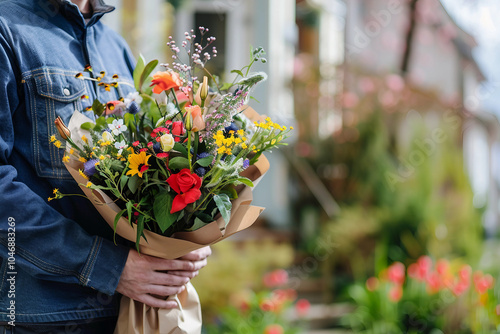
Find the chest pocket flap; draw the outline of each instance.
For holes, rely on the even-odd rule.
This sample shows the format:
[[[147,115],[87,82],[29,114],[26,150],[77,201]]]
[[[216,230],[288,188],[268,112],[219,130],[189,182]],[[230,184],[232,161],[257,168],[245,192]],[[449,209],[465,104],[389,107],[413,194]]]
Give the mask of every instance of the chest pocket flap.
[[[75,77],[77,72],[61,70],[57,70],[46,68],[43,72],[35,76],[36,89],[39,95],[62,102],[71,102],[76,100],[85,94],[85,86],[83,80]]]

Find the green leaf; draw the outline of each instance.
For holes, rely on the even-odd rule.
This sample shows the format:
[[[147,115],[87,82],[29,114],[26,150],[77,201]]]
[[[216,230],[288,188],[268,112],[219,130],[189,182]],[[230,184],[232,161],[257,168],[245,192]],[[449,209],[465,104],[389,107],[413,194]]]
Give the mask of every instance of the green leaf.
[[[124,189],[129,178],[129,177],[125,175],[121,175],[120,180],[120,188],[123,192],[123,188]]]
[[[137,174],[129,178],[128,187],[130,191],[134,194],[135,194],[140,185],[141,185],[143,181]]]
[[[174,150],[179,152],[185,157],[187,157],[187,151],[186,147],[179,143],[175,143],[173,149]]]
[[[250,96],[250,99],[252,99],[256,101],[258,103],[260,103],[260,101],[255,98],[256,97]]]
[[[172,169],[176,169],[180,170],[185,168],[189,168],[189,162],[187,158],[181,157],[174,157],[176,158],[172,158],[169,162],[169,167]]]
[[[224,194],[219,194],[214,196],[214,200],[220,213],[221,213],[222,217],[226,224],[227,225],[230,219],[231,213],[232,204],[231,203],[228,195]]]
[[[145,66],[144,70],[141,75],[139,84],[142,90],[142,87],[147,79],[151,73],[155,68],[158,64],[159,61],[158,60],[154,60],[150,62]]]
[[[140,55],[133,73],[134,85],[136,90],[140,92],[141,90],[140,79],[142,74],[144,70],[145,64],[145,60],[141,53]]]
[[[144,221],[145,217],[143,215],[139,215],[138,217],[137,224],[137,230],[136,243],[136,247],[138,252],[140,251],[139,248],[140,239],[143,234],[144,228]]]
[[[128,218],[129,223],[132,225],[131,221],[132,215],[133,206],[132,202],[128,201],[126,203],[126,207]]]
[[[241,177],[236,180],[250,187],[253,187],[254,186],[253,182],[249,179],[245,177]]]
[[[108,128],[108,124],[105,117],[100,117],[96,119],[96,127],[102,128],[104,129]]]
[[[81,129],[85,130],[89,130],[94,129],[95,125],[94,123],[90,122],[86,122],[82,124],[81,125]]]
[[[116,228],[119,220],[122,216],[127,210],[128,209],[124,209],[120,211],[120,212],[116,214],[113,225],[114,227],[114,242],[116,246],[116,238],[115,240],[116,234]]]
[[[97,99],[93,100],[92,109],[95,115],[100,116],[101,116],[105,109],[104,105]]]
[[[227,83],[223,84],[220,88],[221,91],[225,91],[232,87],[233,85],[230,83]]]
[[[213,156],[209,156],[204,158],[203,158],[196,161],[197,164],[203,167],[207,167],[210,166],[214,158]]]
[[[186,230],[189,231],[194,231],[206,225],[206,223],[197,217],[196,217],[194,221],[194,222],[193,226]]]
[[[220,192],[228,195],[230,199],[236,199],[238,198],[238,194],[235,188],[233,187],[228,187]]]
[[[163,233],[176,221],[180,213],[178,212],[171,214],[170,211],[172,206],[173,198],[166,190],[162,190],[155,196],[155,200],[153,206],[154,215],[159,227]]]
[[[244,74],[239,70],[232,70],[231,73],[235,73],[241,76],[242,77],[244,77]]]

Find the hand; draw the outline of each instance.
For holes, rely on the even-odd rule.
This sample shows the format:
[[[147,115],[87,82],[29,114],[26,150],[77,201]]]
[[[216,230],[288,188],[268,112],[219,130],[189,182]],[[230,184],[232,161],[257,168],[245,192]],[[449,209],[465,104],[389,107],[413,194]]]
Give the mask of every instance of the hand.
[[[178,307],[176,301],[167,301],[160,298],[179,293],[185,289],[184,285],[197,275],[199,270],[205,266],[207,262],[206,258],[212,253],[209,247],[196,250],[178,259],[172,260],[162,259],[141,254],[131,248],[116,291],[130,298],[151,306],[167,309]]]

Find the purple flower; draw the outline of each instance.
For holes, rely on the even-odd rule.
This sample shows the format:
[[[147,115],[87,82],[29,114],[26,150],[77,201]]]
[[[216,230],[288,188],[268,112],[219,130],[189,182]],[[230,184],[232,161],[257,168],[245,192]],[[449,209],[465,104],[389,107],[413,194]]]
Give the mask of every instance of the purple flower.
[[[90,177],[95,174],[96,170],[95,164],[100,161],[97,159],[92,159],[84,163],[84,168],[83,172],[88,176]]]
[[[211,155],[207,152],[202,152],[198,154],[197,155],[197,160],[208,157],[209,156]]]
[[[140,110],[140,106],[139,105],[136,101],[132,101],[129,105],[128,108],[128,112],[133,115],[138,114]]]
[[[198,176],[202,177],[206,174],[207,170],[208,169],[203,167],[199,167],[194,170],[194,171]]]
[[[161,148],[161,144],[159,142],[155,142],[153,145],[153,149],[155,153],[159,153],[163,152]]]
[[[245,169],[249,167],[250,163],[249,159],[245,159],[243,163],[243,169]]]

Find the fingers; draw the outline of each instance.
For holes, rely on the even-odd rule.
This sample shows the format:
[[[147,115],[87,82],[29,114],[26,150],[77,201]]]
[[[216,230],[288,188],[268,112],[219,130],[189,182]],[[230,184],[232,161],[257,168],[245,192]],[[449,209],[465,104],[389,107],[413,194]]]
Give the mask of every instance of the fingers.
[[[206,259],[200,261],[180,260],[174,260],[156,259],[151,262],[151,269],[158,271],[197,271],[204,267],[207,263]]]
[[[177,276],[186,277],[190,279],[192,279],[197,276],[198,276],[199,272],[200,271],[169,271],[169,274]]]
[[[188,275],[179,275],[175,273],[190,273],[190,271],[177,271],[173,272],[169,271],[167,273],[157,272],[152,272],[147,283],[169,286],[177,286],[177,287],[185,285],[189,282],[191,277]]]
[[[206,245],[206,247],[193,251],[185,255],[180,258],[181,260],[198,261],[204,260],[211,255],[212,252],[210,247]]]
[[[143,294],[134,298],[133,299],[143,303],[150,306],[165,309],[170,309],[177,308],[178,306],[176,301],[170,300],[165,300],[157,298],[147,294]]]
[[[169,296],[178,294],[185,290],[185,286],[177,287],[158,285],[148,285],[146,288],[148,292],[149,295],[153,295],[153,297],[158,296],[168,297]]]

